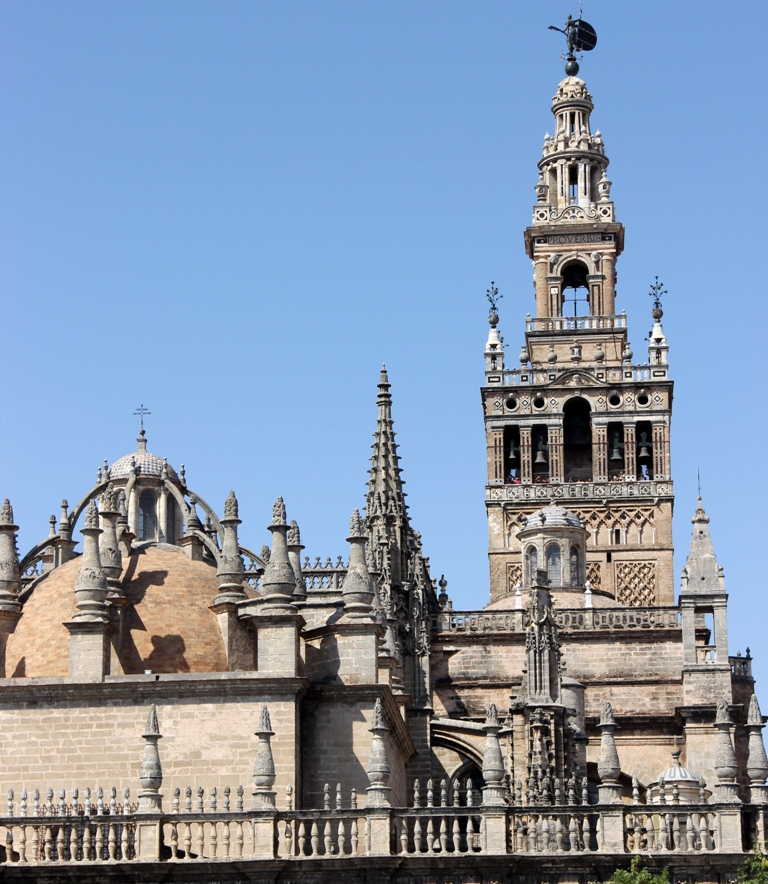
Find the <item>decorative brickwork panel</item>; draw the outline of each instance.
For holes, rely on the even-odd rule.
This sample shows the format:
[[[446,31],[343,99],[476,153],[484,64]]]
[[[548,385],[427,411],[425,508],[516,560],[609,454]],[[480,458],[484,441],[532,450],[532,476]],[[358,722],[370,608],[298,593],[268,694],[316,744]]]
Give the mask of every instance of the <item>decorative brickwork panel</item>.
[[[592,588],[597,590],[601,589],[601,570],[600,563],[596,562],[592,562],[586,564],[586,576]]]
[[[522,564],[507,563],[507,591],[511,593],[518,584],[522,585]]]
[[[617,601],[621,604],[629,606],[651,606],[656,604],[656,578],[654,562],[618,562],[616,566],[617,594]]]

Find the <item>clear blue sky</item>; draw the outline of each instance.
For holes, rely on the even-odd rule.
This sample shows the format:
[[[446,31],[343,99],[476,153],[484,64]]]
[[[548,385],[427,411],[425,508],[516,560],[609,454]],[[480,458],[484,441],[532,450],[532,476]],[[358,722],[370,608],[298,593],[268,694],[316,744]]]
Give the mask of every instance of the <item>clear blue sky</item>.
[[[44,536],[63,496],[73,504],[93,483],[98,465],[135,449],[137,405],[147,404],[149,449],[186,468],[190,486],[219,509],[231,487],[241,501],[242,541],[257,550],[267,540],[272,501],[281,493],[312,557],[345,554],[349,512],[363,503],[379,366],[387,362],[413,524],[422,532],[435,576],[445,573],[457,608],[480,607],[488,598],[481,400],[487,308],[483,293],[492,279],[502,288],[501,327],[514,362],[522,339],[524,314],[533,310],[531,267],[523,249],[543,137],[553,127],[549,101],[562,74],[561,37],[546,30],[577,10],[577,3],[447,2],[6,2],[0,4],[0,292],[2,299],[0,494],[14,503],[23,551]],[[596,104],[593,120],[604,136],[618,217],[626,227],[626,250],[618,265],[618,308],[628,310],[634,352],[640,357],[650,324],[648,287],[657,273],[669,289],[664,318],[676,388],[673,433],[678,577],[690,537],[697,467],[730,597],[731,650],[754,648],[764,706],[768,707],[766,631],[765,541],[766,115],[763,3],[590,2],[583,7],[600,40],[581,68]]]

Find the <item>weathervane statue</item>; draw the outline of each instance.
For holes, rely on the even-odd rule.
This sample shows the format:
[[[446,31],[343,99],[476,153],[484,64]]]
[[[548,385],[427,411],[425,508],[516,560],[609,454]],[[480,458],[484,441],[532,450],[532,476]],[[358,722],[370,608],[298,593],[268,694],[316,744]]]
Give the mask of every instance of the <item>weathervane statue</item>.
[[[574,21],[569,14],[563,30],[554,26],[549,26],[550,30],[558,31],[566,36],[568,54],[566,58],[565,73],[569,76],[576,76],[579,71],[579,65],[575,57],[576,52],[592,51],[598,41],[595,29],[580,17]]]

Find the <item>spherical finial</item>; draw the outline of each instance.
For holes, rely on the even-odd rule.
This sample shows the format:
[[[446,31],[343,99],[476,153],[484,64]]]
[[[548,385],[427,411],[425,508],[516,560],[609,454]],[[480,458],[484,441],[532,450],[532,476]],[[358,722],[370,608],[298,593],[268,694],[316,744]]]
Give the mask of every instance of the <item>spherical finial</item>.
[[[567,76],[576,76],[579,71],[579,65],[575,58],[571,57],[567,59],[565,67],[565,72]]]

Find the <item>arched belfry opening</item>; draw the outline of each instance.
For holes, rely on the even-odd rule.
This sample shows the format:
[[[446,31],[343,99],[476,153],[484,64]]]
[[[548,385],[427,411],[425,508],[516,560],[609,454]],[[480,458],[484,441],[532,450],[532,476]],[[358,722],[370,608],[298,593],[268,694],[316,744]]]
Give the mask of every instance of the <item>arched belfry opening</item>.
[[[589,315],[591,311],[589,292],[588,269],[584,263],[576,260],[568,263],[563,267],[561,279],[562,307],[562,316],[568,316]]]
[[[585,399],[578,397],[570,400],[565,404],[564,411],[563,433],[564,475],[565,481],[587,481],[591,479],[593,474],[592,465],[592,442],[591,407]]]

